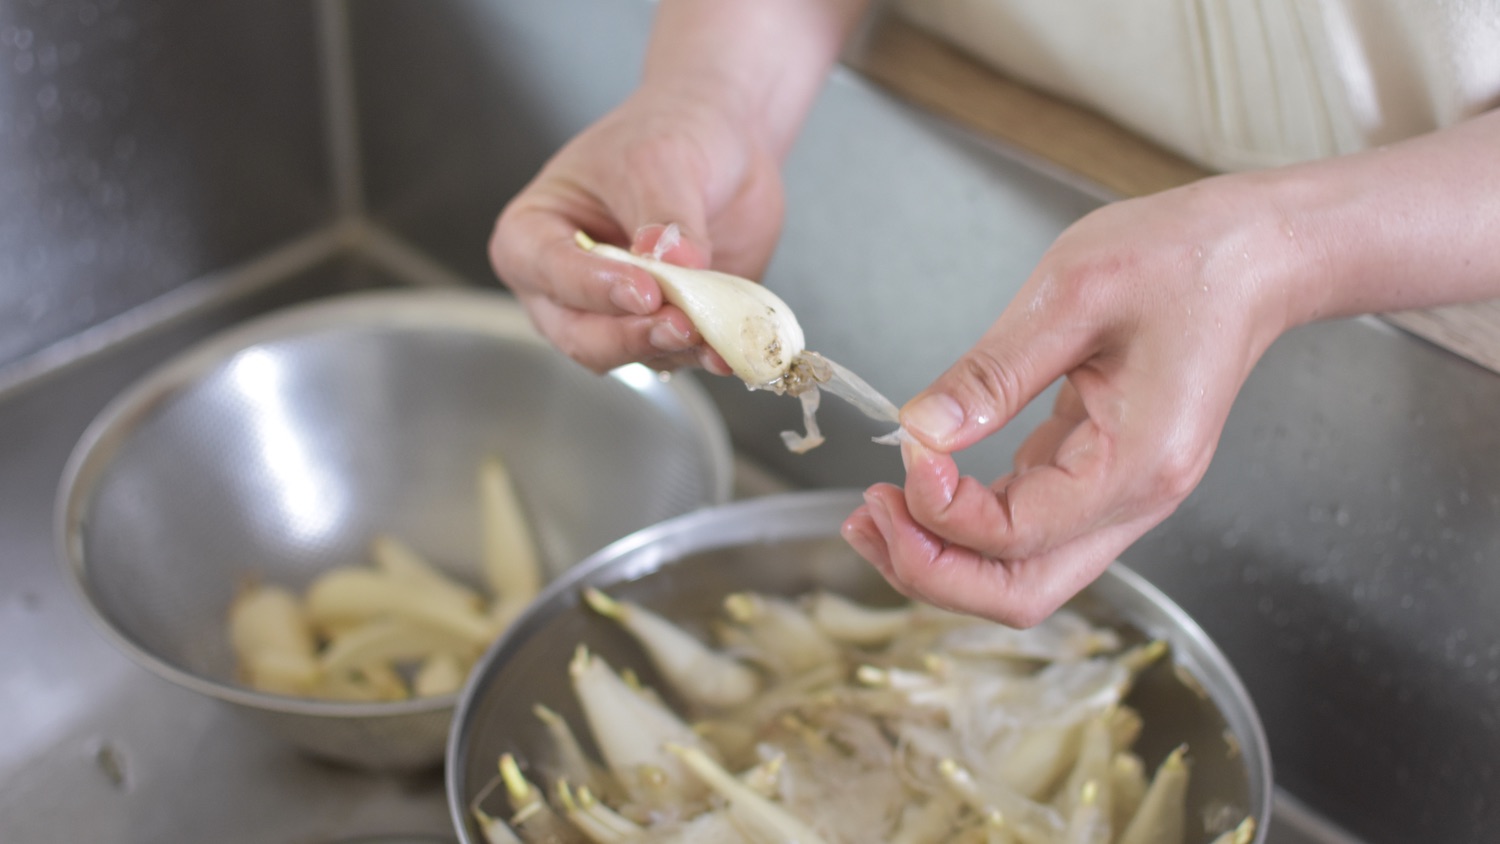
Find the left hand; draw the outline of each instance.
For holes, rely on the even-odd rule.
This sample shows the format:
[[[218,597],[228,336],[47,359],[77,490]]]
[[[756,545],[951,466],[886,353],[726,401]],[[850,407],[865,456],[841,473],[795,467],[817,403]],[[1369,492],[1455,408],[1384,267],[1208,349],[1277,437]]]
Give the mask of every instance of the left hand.
[[[1317,280],[1318,263],[1288,231],[1274,204],[1259,200],[1252,178],[1220,177],[1157,195],[1105,206],[1062,233],[997,323],[955,365],[903,409],[905,488],[883,483],[867,490],[866,503],[844,523],[843,534],[900,592],[933,604],[1023,627],[1038,623],[1095,578],[1127,546],[1174,511],[1205,473],[1235,395],[1266,347],[1289,326],[1288,291]],[[952,454],[996,432],[1057,378],[1066,378],[1049,419],[1032,432],[1015,454],[1013,471],[988,485],[959,473]]]

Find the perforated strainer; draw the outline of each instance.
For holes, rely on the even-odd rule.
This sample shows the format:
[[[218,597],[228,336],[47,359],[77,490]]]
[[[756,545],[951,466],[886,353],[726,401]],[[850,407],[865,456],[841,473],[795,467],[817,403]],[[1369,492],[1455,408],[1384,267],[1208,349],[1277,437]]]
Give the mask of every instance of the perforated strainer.
[[[300,590],[327,567],[365,562],[370,539],[380,531],[398,536],[454,576],[477,584],[479,525],[474,476],[483,457],[497,453],[511,470],[551,575],[637,528],[728,498],[732,467],[723,422],[691,377],[662,382],[650,369],[631,365],[600,378],[573,363],[537,337],[509,297],[475,291],[404,291],[346,296],[277,313],[211,339],[150,373],[103,410],[77,445],[60,484],[56,528],[60,554],[83,599],[109,637],[141,664],[171,681],[235,705],[315,754],[365,767],[405,769],[439,762],[455,696],[389,703],[338,703],[265,695],[237,685],[224,622],[237,585],[251,576]]]

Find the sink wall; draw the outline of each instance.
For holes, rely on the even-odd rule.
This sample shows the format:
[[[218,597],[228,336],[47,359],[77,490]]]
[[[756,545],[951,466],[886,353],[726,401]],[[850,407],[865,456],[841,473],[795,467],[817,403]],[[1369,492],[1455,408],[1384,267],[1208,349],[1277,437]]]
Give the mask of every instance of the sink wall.
[[[328,219],[333,213],[325,151],[315,20],[318,4],[296,0],[208,3],[180,0],[69,2],[0,3],[0,352],[0,374],[38,351],[125,312],[212,270],[241,261]]]

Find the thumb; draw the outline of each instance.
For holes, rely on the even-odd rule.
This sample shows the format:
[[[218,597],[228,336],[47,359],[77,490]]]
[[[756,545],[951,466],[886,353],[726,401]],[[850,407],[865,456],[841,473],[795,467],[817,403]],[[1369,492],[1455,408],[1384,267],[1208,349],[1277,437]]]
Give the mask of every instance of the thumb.
[[[697,269],[708,268],[710,259],[708,244],[690,240],[681,224],[649,223],[637,229],[631,241],[630,250],[638,255],[647,255],[674,265]]]
[[[1049,318],[1050,311],[1039,312],[1013,304],[976,344],[930,386],[904,405],[900,417],[904,429],[929,448],[946,454],[964,449],[1002,428],[1045,389],[1085,359],[1090,348],[1069,321]]]

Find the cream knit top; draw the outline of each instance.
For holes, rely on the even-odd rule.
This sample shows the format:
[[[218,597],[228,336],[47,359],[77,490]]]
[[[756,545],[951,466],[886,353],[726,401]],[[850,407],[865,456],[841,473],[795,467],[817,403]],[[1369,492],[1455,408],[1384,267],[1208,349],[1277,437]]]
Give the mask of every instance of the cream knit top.
[[[1500,0],[896,0],[901,13],[1014,78],[1089,107],[1213,170],[1245,170],[1357,151],[1447,126],[1500,104]]]

